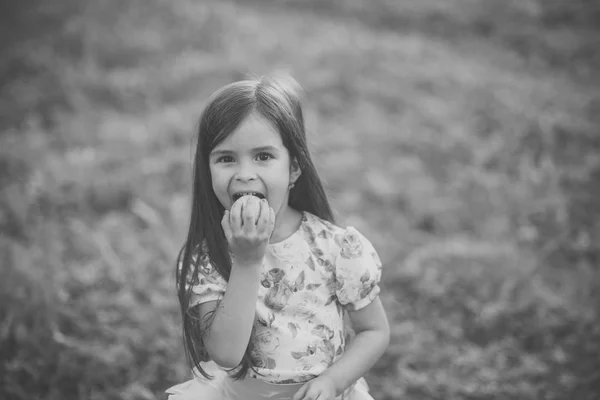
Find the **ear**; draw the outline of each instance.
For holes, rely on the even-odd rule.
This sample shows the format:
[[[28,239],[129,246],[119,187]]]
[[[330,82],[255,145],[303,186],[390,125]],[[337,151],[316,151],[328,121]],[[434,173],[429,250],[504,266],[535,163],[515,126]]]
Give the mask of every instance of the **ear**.
[[[296,158],[294,157],[291,162],[290,165],[290,181],[291,183],[295,183],[302,173],[298,162]]]

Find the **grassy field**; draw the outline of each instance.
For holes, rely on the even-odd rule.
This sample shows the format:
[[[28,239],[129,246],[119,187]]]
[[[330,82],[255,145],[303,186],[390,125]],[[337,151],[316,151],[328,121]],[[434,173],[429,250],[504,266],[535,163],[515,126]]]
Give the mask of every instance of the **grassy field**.
[[[393,328],[390,348],[367,377],[377,400],[596,399],[600,396],[600,146],[599,8],[593,1],[491,0],[316,0],[190,1],[142,0],[101,2],[65,0],[31,14],[19,12],[3,25],[0,105],[0,399],[36,399],[161,399],[166,387],[189,377],[182,346],[174,284],[174,258],[187,230],[192,133],[199,113],[212,90],[246,75],[288,71],[306,88],[306,121],[316,159],[341,225],[354,225],[374,242],[385,265],[382,296]]]

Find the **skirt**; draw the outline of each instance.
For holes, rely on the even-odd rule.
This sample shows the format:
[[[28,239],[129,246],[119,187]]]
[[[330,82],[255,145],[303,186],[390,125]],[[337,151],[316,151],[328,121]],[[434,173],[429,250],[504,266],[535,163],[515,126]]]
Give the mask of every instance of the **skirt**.
[[[281,400],[288,400],[302,387],[303,383],[291,384],[271,384],[255,378],[248,378],[241,380],[234,380],[228,376],[226,372],[220,369],[215,365],[207,365],[204,369],[215,378],[208,380],[198,374],[194,374],[194,379],[176,385],[166,390],[169,400],[262,400],[266,399]],[[368,385],[362,377],[356,383],[352,389],[343,395],[338,396],[335,400],[374,400],[369,393]]]

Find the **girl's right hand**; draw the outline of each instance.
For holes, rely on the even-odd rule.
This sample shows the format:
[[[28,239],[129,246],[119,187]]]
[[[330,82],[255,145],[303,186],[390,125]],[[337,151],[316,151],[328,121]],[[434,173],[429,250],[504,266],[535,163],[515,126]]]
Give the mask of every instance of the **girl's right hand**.
[[[265,199],[260,199],[251,195],[246,195],[234,202],[230,210],[226,210],[221,223],[223,229],[231,252],[236,260],[236,265],[252,265],[261,264],[264,257],[269,240],[274,227],[275,219],[274,210],[270,207]]]

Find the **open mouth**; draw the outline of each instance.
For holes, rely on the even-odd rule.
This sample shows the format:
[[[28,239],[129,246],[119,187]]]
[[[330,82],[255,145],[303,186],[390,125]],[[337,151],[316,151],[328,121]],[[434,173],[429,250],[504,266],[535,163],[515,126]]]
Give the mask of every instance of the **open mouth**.
[[[258,192],[236,192],[238,193],[234,193],[232,197],[234,202],[238,200],[240,198],[246,195],[251,195],[256,197],[260,199],[264,199],[265,197],[264,195]]]

